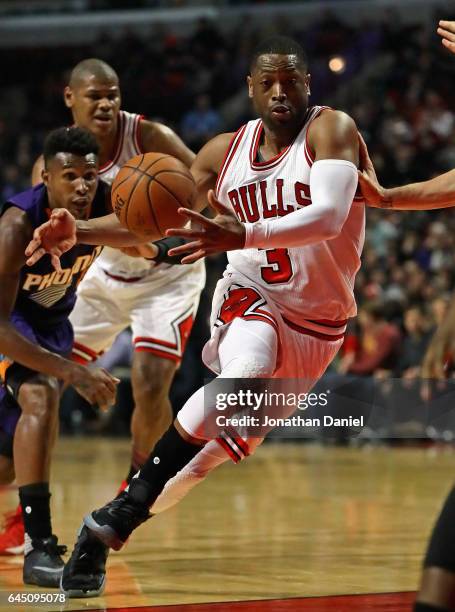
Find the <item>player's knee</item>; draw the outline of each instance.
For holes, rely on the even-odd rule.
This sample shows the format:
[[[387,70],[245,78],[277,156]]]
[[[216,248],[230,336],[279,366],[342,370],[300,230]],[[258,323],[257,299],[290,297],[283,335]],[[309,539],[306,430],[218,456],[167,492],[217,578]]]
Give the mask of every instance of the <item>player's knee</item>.
[[[268,378],[272,377],[275,369],[275,361],[268,355],[250,354],[246,353],[235,357],[224,366],[220,375],[220,377],[229,378]]]
[[[57,380],[53,378],[42,376],[37,376],[31,381],[22,385],[19,391],[18,399],[23,413],[32,414],[42,419],[52,418],[58,409],[59,399],[59,386]]]

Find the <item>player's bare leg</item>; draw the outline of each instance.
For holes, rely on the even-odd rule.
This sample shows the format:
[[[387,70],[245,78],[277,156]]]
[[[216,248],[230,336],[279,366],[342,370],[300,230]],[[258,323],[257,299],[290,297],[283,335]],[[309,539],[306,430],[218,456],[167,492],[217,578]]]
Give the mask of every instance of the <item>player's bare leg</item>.
[[[134,354],[131,374],[133,394],[135,405],[131,422],[132,446],[132,456],[131,467],[127,483],[142,466],[158,440],[169,427],[172,421],[172,410],[169,398],[169,392],[176,369],[176,361],[159,357],[149,352],[135,350]]]
[[[16,475],[25,526],[26,542],[23,577],[25,583],[51,587],[58,587],[63,564],[60,555],[64,553],[64,547],[58,546],[56,537],[52,535],[50,512],[49,474],[52,445],[50,441],[54,437],[59,404],[59,388],[56,380],[47,377],[37,376],[31,381],[23,384],[19,390],[18,401],[22,409],[22,413],[17,425],[14,441],[14,455]]]

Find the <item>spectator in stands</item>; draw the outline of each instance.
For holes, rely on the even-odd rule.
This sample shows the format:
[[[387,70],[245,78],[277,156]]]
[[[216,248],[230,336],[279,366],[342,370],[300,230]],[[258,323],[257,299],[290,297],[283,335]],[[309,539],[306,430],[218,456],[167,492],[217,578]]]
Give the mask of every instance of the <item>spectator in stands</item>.
[[[354,359],[347,371],[350,374],[365,376],[374,375],[380,377],[387,375],[394,369],[397,363],[401,335],[397,326],[386,321],[384,315],[384,305],[379,302],[371,302],[363,305],[360,309],[358,315],[358,321],[360,329],[359,340],[359,347]]]
[[[202,94],[196,98],[195,107],[184,115],[181,127],[181,133],[184,140],[191,149],[195,150],[199,150],[205,142],[212,138],[220,131],[221,125],[221,119],[219,113],[211,107],[211,102],[208,95]]]
[[[420,305],[414,305],[409,307],[405,310],[403,319],[404,333],[400,348],[396,372],[397,376],[405,378],[409,380],[418,378],[420,375],[420,369],[422,357],[425,353],[432,335],[425,320],[423,309]]]

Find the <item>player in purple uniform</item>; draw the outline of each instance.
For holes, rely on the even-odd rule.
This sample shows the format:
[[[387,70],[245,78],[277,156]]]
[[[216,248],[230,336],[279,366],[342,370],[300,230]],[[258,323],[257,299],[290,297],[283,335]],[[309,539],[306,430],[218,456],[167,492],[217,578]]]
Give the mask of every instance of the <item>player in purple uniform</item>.
[[[102,369],[89,370],[65,358],[72,352],[73,332],[68,318],[75,302],[77,284],[100,251],[101,247],[77,245],[64,254],[56,271],[47,256],[31,267],[25,265],[24,249],[32,237],[34,229],[44,222],[54,208],[67,208],[78,220],[106,215],[106,188],[98,182],[98,144],[92,134],[80,128],[61,128],[50,133],[44,145],[45,168],[42,175],[43,183],[11,198],[0,207],[0,376],[0,421],[6,434],[14,432],[14,464],[25,525],[25,554],[23,575],[24,583],[50,587],[58,586],[63,565],[62,556],[65,547],[58,546],[56,536],[52,534],[49,499],[49,471],[52,447],[57,433],[59,397],[59,381],[72,385],[87,400],[104,408],[114,403],[117,380]]]

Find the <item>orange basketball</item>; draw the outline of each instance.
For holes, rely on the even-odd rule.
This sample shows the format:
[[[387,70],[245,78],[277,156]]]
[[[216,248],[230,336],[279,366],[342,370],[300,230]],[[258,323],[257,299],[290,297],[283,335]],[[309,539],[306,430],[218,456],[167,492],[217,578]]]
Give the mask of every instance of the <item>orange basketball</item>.
[[[180,161],[172,156],[160,153],[145,153],[132,158],[121,168],[112,185],[111,197],[113,209],[121,224],[130,231],[146,238],[151,241],[157,240],[163,237],[167,229],[173,227],[182,227],[186,222],[185,218],[176,212],[179,207],[193,208],[196,197],[196,188],[194,180],[188,168]]]

